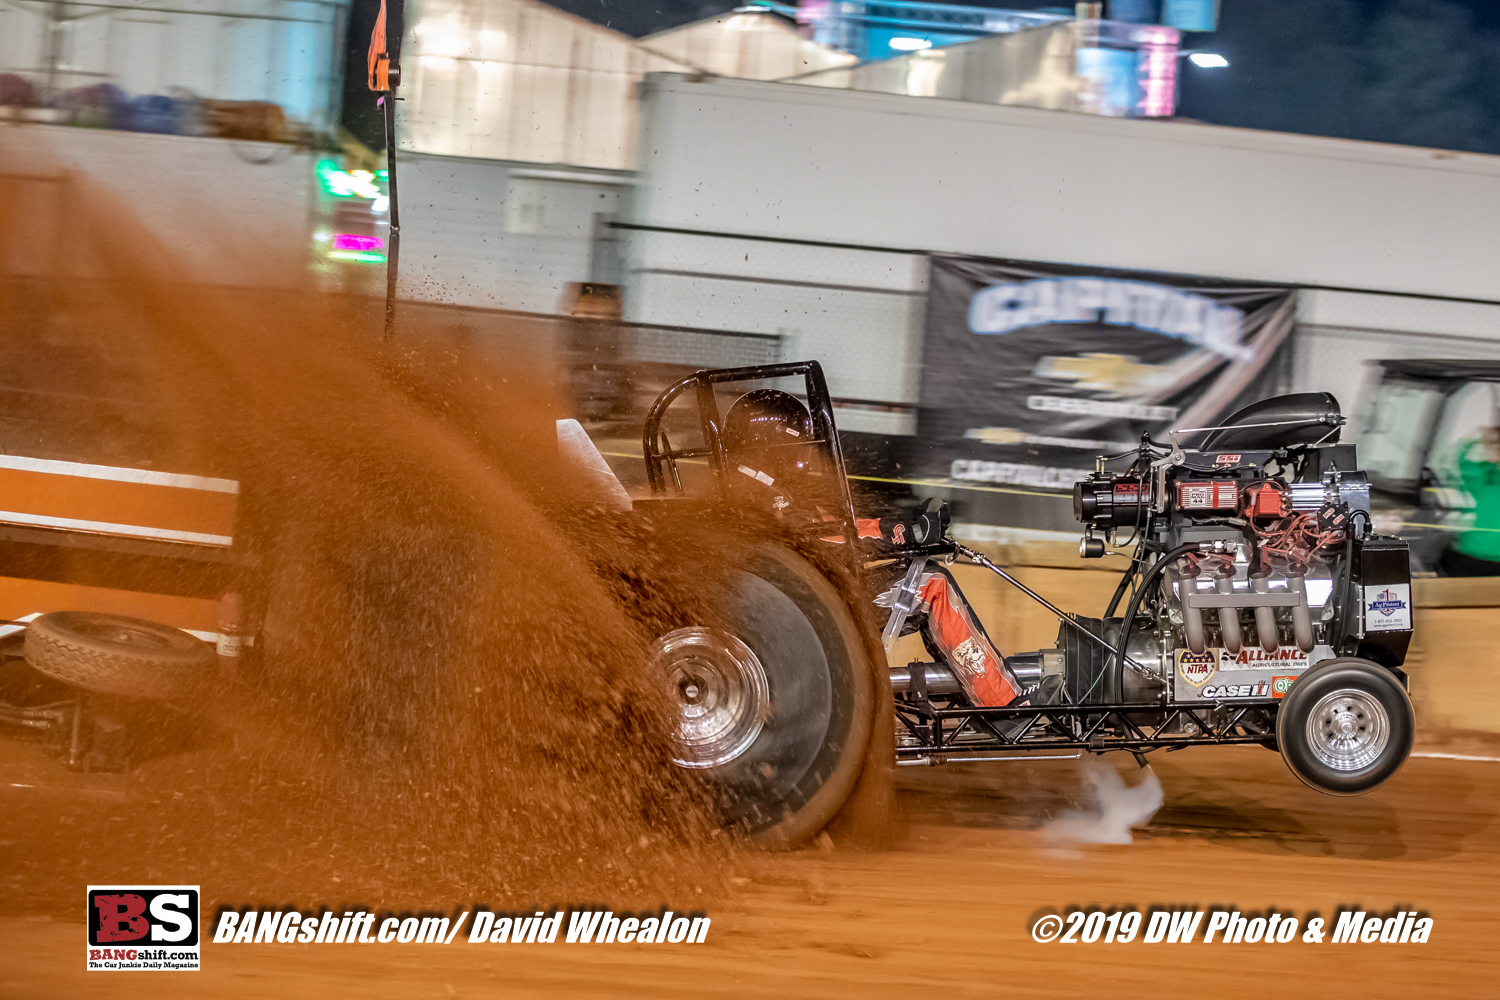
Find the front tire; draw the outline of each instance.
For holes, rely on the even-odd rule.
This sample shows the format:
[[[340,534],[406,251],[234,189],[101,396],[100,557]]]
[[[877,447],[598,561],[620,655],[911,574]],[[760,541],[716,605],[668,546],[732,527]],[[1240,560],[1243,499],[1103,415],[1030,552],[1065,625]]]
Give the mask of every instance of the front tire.
[[[678,764],[700,772],[714,792],[723,822],[763,847],[793,847],[818,834],[847,800],[864,766],[876,709],[874,675],[856,622],[837,588],[807,560],[782,546],[759,544],[725,576],[721,591],[709,601],[715,621],[689,624],[665,633],[655,643],[656,665],[678,710],[675,738]]]
[[[1412,750],[1415,727],[1414,711],[1406,691],[1391,672],[1371,662],[1355,658],[1340,658],[1320,664],[1300,676],[1288,691],[1277,717],[1277,742],[1290,771],[1308,786],[1328,794],[1353,795],[1365,793],[1384,783],[1399,770]]]

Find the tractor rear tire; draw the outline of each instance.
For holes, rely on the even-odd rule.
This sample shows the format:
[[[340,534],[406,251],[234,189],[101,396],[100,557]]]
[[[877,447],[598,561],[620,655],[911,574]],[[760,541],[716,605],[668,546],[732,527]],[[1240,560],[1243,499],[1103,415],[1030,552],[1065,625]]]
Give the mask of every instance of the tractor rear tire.
[[[656,643],[657,668],[667,677],[678,709],[677,764],[697,771],[714,791],[721,819],[731,828],[764,848],[792,848],[814,837],[846,803],[863,769],[877,710],[875,678],[859,627],[839,589],[807,560],[786,547],[765,543],[755,544],[726,576],[723,592],[711,598],[713,623],[690,623],[666,633]]]

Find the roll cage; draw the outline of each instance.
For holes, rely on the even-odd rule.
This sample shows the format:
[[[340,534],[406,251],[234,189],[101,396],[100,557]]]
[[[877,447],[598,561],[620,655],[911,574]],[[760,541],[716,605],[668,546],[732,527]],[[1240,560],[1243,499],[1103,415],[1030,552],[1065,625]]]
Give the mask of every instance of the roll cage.
[[[677,462],[686,459],[706,459],[714,476],[715,488],[721,499],[728,489],[727,474],[735,470],[730,451],[723,439],[723,419],[715,391],[717,387],[776,379],[801,377],[804,391],[800,394],[809,409],[814,433],[812,438],[775,446],[779,448],[813,450],[832,479],[825,495],[841,535],[854,553],[857,537],[854,508],[833,413],[833,402],[820,364],[815,361],[798,362],[694,372],[669,386],[658,398],[646,417],[642,442],[648,481],[653,496],[666,496],[684,493]],[[703,444],[693,447],[673,447],[662,423],[670,406],[691,389],[696,406],[698,427]]]

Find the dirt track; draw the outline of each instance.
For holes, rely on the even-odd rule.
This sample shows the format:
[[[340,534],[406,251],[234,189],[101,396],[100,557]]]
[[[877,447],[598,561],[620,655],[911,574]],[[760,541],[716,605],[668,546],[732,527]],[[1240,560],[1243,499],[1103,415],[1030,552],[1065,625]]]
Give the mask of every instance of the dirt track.
[[[0,996],[454,996],[774,996],[1047,995],[1176,996],[1205,991],[1224,996],[1308,996],[1313,977],[1363,997],[1491,995],[1500,967],[1494,944],[1500,849],[1494,828],[1500,805],[1500,763],[1414,758],[1392,784],[1370,796],[1339,801],[1297,785],[1275,755],[1255,747],[1160,756],[1153,765],[1166,791],[1166,804],[1131,846],[1049,846],[1036,827],[1079,795],[1081,773],[1075,761],[903,770],[901,802],[910,823],[898,849],[875,853],[818,850],[754,859],[733,895],[704,905],[714,921],[707,946],[313,946],[205,946],[202,972],[182,979],[83,972],[83,924],[47,917],[0,917],[7,958],[0,966]],[[1176,905],[1328,914],[1340,904],[1427,910],[1437,921],[1428,945],[1040,945],[1030,940],[1029,923],[1041,910],[1071,906]],[[0,874],[13,905],[26,886],[13,879],[16,858],[0,854]],[[1498,756],[1495,746],[1460,742],[1419,750]],[[0,813],[11,813],[19,797],[40,791],[8,786],[0,787]]]

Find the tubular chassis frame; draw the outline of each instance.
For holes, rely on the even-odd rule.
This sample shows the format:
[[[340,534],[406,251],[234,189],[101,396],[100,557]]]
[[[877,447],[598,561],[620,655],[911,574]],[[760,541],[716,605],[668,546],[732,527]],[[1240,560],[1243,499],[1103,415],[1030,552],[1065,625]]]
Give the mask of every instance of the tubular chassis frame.
[[[909,741],[896,749],[898,763],[940,763],[994,752],[1017,756],[1040,750],[1127,751],[1140,756],[1158,749],[1172,750],[1194,745],[1274,745],[1277,701],[1109,704],[1075,704],[994,708],[974,708],[949,695],[929,696],[919,684],[914,695],[895,696],[895,714]],[[707,459],[722,495],[726,477],[734,468],[721,436],[723,424],[715,389],[722,385],[801,376],[814,430],[814,439],[784,446],[820,449],[839,480],[831,491],[847,561],[858,576],[871,570],[860,559],[853,503],[833,414],[833,401],[820,365],[812,361],[695,372],[670,385],[651,407],[643,429],[643,450],[650,489],[659,498],[683,492],[676,461],[683,459]],[[669,406],[690,390],[697,407],[697,421],[703,444],[693,447],[673,447],[662,425]],[[877,561],[887,564],[922,557],[953,557],[963,554],[954,542],[893,547]],[[993,565],[986,566],[1041,603],[1048,603]],[[1087,631],[1066,616],[1060,620]],[[983,564],[965,554],[966,561],[979,566]]]

